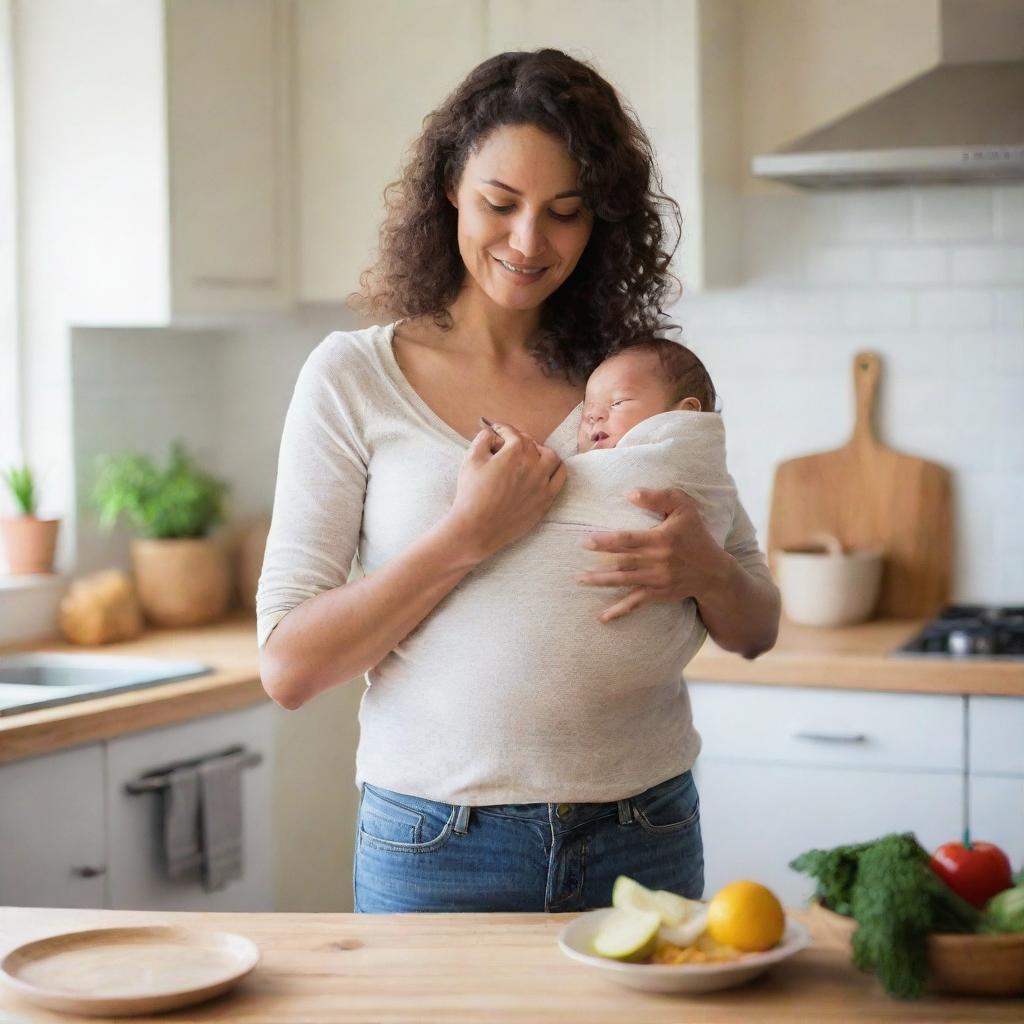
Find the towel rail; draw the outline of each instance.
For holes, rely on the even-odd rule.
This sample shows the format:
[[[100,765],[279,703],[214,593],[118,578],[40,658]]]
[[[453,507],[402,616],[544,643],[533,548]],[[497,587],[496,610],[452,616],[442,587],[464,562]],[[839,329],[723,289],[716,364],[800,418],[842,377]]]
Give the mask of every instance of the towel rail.
[[[169,783],[169,773],[182,767],[195,767],[204,762],[234,755],[240,758],[239,767],[243,769],[259,765],[263,759],[261,754],[247,750],[243,747],[232,747],[220,752],[197,758],[175,762],[159,769],[147,772],[135,780],[125,784],[125,792],[130,795],[138,795],[163,790]]]

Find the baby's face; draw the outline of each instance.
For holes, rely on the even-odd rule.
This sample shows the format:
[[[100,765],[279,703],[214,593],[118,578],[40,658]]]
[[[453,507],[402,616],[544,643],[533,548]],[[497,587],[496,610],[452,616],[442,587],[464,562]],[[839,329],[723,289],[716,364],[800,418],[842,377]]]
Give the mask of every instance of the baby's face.
[[[578,453],[597,448],[613,448],[628,430],[646,418],[669,410],[669,386],[664,382],[659,357],[653,352],[624,352],[605,360],[594,371],[587,382],[583,415],[578,434]]]

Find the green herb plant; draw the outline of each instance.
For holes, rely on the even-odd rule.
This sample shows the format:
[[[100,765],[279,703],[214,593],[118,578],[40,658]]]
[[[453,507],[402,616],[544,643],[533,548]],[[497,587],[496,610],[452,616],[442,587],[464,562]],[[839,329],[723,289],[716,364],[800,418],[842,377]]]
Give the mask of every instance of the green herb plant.
[[[34,474],[27,464],[21,467],[12,467],[0,474],[8,486],[15,501],[23,516],[35,516],[37,498]]]
[[[92,496],[98,511],[100,527],[110,531],[123,514],[145,538],[159,539],[204,537],[211,528],[224,521],[224,499],[229,485],[201,471],[186,453],[179,441],[172,445],[168,468],[160,470],[147,455],[133,453],[99,456],[96,461],[96,475]]]
[[[852,939],[853,962],[858,968],[874,971],[888,994],[901,1000],[921,997],[928,981],[927,938],[929,933],[974,933],[982,927],[982,914],[952,891],[929,866],[930,856],[917,841],[913,833],[893,834],[872,842],[803,853],[789,864],[792,869],[811,875],[817,880],[815,898],[833,911],[853,917],[859,925]]]

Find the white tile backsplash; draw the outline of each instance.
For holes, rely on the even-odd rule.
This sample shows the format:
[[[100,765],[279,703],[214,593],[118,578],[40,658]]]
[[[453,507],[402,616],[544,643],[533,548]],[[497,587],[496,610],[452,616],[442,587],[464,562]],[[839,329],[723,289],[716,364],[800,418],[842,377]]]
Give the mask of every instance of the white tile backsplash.
[[[1024,602],[1024,543],[1018,524],[1024,505],[1024,290],[1019,287],[1024,248],[1024,188],[1004,186],[811,193],[784,190],[743,200],[745,287],[684,296],[672,314],[684,329],[682,338],[702,355],[723,397],[730,467],[763,542],[774,467],[782,459],[841,446],[853,428],[852,360],[858,350],[878,351],[883,367],[876,427],[885,444],[946,464],[953,472],[956,497],[954,599]],[[232,512],[239,517],[270,513],[280,431],[298,371],[309,351],[331,330],[360,326],[343,306],[300,308],[292,318],[229,332],[103,330],[75,331],[75,445],[80,491],[84,483],[83,459],[122,441],[163,452],[171,437],[182,436],[232,483]],[[84,565],[108,564],[126,549],[124,538],[106,539],[87,533],[79,541]]]

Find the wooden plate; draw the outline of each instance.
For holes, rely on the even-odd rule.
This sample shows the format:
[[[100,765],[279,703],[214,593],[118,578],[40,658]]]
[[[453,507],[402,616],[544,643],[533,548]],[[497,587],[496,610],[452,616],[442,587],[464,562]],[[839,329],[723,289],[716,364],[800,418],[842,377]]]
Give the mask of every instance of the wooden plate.
[[[238,934],[171,927],[120,927],[67,932],[22,944],[6,953],[0,961],[0,980],[24,998],[51,1009],[89,1015],[116,1016],[151,1013],[194,1004],[224,993],[258,965],[261,953],[254,942]]]

